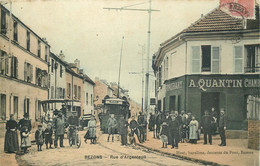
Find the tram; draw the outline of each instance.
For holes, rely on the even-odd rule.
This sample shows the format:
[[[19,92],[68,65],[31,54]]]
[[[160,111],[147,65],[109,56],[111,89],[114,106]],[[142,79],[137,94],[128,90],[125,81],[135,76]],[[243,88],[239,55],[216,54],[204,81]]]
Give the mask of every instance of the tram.
[[[114,114],[115,119],[119,122],[120,117],[124,117],[125,119],[129,119],[131,115],[131,113],[129,107],[130,106],[128,101],[126,97],[118,98],[114,98],[107,96],[102,100],[102,111],[99,116],[100,120],[100,127],[102,132],[107,133],[108,131],[108,129],[107,122],[111,114]],[[116,132],[117,134],[118,130],[116,127]]]

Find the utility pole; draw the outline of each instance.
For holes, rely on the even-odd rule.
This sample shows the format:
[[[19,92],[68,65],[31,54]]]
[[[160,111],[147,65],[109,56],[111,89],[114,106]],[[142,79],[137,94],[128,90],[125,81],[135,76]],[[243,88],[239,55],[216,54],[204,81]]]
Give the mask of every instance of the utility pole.
[[[148,111],[148,98],[149,82],[149,67],[150,45],[150,37],[151,33],[150,29],[151,25],[151,13],[154,11],[160,11],[158,10],[151,9],[151,6],[152,0],[149,0],[149,8],[147,9],[142,9],[128,8],[130,7],[147,3],[147,2],[140,3],[132,5],[126,6],[119,8],[104,8],[102,9],[113,10],[126,10],[139,11],[143,11],[148,12],[149,18],[148,16],[148,21],[147,42],[147,65],[146,72],[145,77],[146,75],[145,86],[146,84],[145,89],[145,108],[146,114]]]
[[[122,53],[123,47],[124,35],[122,38],[121,48],[120,57],[119,69],[118,82],[118,92],[117,96],[119,99],[120,95],[119,93],[120,91],[120,81],[121,67]]]

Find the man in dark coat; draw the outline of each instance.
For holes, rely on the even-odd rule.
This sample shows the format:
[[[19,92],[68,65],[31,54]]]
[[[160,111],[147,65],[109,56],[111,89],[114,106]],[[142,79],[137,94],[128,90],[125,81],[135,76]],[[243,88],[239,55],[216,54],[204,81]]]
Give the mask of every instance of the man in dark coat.
[[[138,125],[138,126],[140,133],[140,138],[141,142],[144,142],[145,141],[145,137],[146,127],[147,123],[143,114],[141,113],[143,112],[139,112],[138,121],[137,119]]]
[[[171,115],[167,112],[165,116],[165,118],[164,123],[165,121],[168,125],[169,126],[172,120]],[[168,130],[168,135],[167,133],[168,141],[168,145],[171,145],[172,143],[172,131],[170,130]]]
[[[20,131],[21,131],[21,129],[25,127],[29,128],[28,129],[28,132],[30,132],[32,128],[31,123],[31,121],[29,119],[29,114],[27,113],[25,113],[23,117],[25,117],[18,122],[18,127]],[[22,140],[22,132],[21,132],[20,133],[20,137]]]
[[[201,122],[201,129],[203,129],[204,137],[204,144],[207,144],[207,137],[208,135],[210,145],[212,145],[212,134],[211,123],[214,119],[209,115],[208,111],[205,111],[205,115],[202,117]]]
[[[210,114],[210,115],[213,119],[212,124],[211,122],[212,128],[211,126],[212,131],[212,135],[214,135],[217,130],[217,126],[218,116],[217,112],[216,112],[214,107],[212,107]]]
[[[162,114],[157,112],[155,116],[156,130],[156,138],[159,139],[159,134],[160,136],[159,132],[160,134],[160,127],[162,123]]]
[[[148,127],[149,125],[149,130],[152,131],[154,131],[155,120],[155,116],[151,113],[150,112],[149,123]]]
[[[129,124],[128,123],[124,118],[125,117],[121,117],[120,119],[119,126],[119,133],[121,136],[121,145],[127,145],[127,141],[128,127]]]
[[[190,130],[189,125],[192,119],[192,114],[193,113],[189,112],[187,114],[186,124],[187,128],[187,138],[189,138],[189,132]]]
[[[58,112],[58,117],[54,119],[54,129],[55,137],[54,144],[55,148],[57,148],[57,144],[59,138],[60,140],[60,147],[64,147],[63,144],[64,135],[65,127],[65,121],[63,116],[61,112],[59,114]]]
[[[169,127],[171,135],[171,143],[173,149],[175,147],[177,149],[178,149],[179,135],[179,123],[175,116],[176,115],[172,115],[171,117],[171,121],[169,123]]]
[[[219,132],[221,139],[221,144],[218,145],[220,146],[226,146],[226,138],[225,133],[227,121],[227,119],[225,115],[225,114],[223,107],[220,111],[219,126]]]

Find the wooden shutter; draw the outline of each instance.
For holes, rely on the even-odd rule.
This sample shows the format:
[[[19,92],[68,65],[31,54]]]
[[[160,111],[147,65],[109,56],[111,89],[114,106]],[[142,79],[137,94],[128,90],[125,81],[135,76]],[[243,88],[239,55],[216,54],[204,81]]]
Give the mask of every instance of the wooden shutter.
[[[214,73],[220,73],[220,47],[218,47],[212,46],[212,50],[210,51],[212,51],[211,56],[212,54],[211,61],[211,72]]]
[[[33,66],[31,65],[29,65],[30,77],[30,82],[32,82],[33,78]]]
[[[244,71],[243,68],[243,47],[241,46],[234,46],[234,73],[242,73]]]
[[[191,73],[200,73],[201,71],[201,59],[200,46],[191,46]]]
[[[28,74],[27,69],[27,63],[25,61],[24,66],[24,79],[27,83],[27,72]]]

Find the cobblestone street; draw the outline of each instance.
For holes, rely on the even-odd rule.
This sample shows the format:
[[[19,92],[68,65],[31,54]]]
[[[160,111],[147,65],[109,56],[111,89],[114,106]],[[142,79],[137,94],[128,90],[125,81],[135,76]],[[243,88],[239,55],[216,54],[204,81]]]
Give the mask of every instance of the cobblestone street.
[[[179,159],[175,159],[159,153],[152,152],[137,146],[121,146],[118,135],[116,137],[114,142],[106,142],[107,134],[100,135],[97,145],[92,145],[88,140],[87,145],[82,139],[82,143],[80,148],[74,147],[69,147],[67,138],[64,140],[65,144],[65,148],[50,149],[46,150],[44,145],[42,152],[37,152],[36,145],[32,146],[29,153],[25,155],[19,157],[18,162],[20,166],[21,162],[24,165],[80,165],[191,165],[199,165],[199,164]],[[81,132],[81,138],[83,138],[84,132]]]

